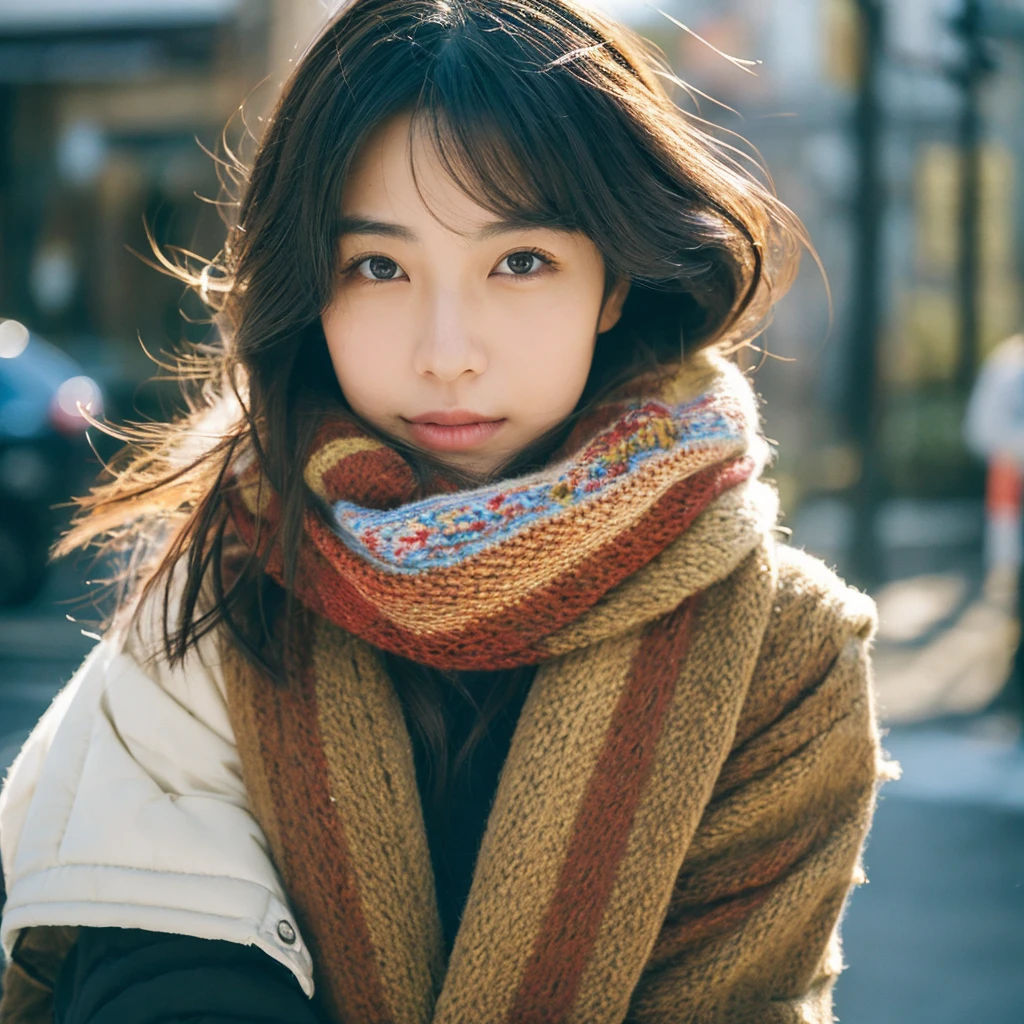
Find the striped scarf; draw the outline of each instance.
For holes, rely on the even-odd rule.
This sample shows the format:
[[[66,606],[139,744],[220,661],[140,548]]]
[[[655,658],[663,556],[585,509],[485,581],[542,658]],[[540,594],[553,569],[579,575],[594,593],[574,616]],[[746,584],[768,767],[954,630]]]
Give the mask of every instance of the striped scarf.
[[[750,764],[726,765],[777,595],[778,577],[770,532],[776,516],[775,494],[757,479],[764,457],[752,391],[737,369],[717,356],[694,357],[654,393],[621,395],[575,431],[563,457],[531,476],[409,502],[415,479],[398,453],[344,423],[324,428],[304,472],[315,501],[307,516],[296,593],[305,609],[304,644],[286,688],[261,679],[229,645],[224,658],[228,702],[251,806],[267,837],[313,962],[319,1008],[335,1024],[506,1024],[685,1020],[828,1021],[827,988],[792,1012],[733,1016],[722,1009],[746,984],[738,972],[748,956],[787,958],[786,971],[815,976],[830,928],[799,916],[766,946],[763,915],[790,914],[800,900],[776,893],[769,882],[801,863],[819,874],[796,882],[830,915],[837,915],[859,850],[874,767],[869,727],[859,748],[842,750],[843,771],[868,779],[856,792],[853,828],[828,856],[825,882],[809,852],[830,826],[829,811],[791,830],[784,817],[803,805],[779,792],[749,797],[702,839],[697,827],[723,773],[736,802],[772,756],[762,748]],[[378,648],[447,669],[484,669],[540,662],[502,771],[454,949],[446,960],[410,740],[396,693],[381,666]],[[235,513],[241,534],[255,543],[258,516],[274,517],[273,496],[242,473]],[[783,665],[765,689],[793,705],[807,669]],[[835,657],[829,626],[819,629],[812,659]],[[811,720],[784,737],[802,757]],[[818,944],[807,955],[788,952],[813,927]],[[682,860],[701,847],[710,874]],[[723,865],[720,854],[735,841],[741,858]]]
[[[311,496],[295,589],[304,607],[370,644],[438,668],[490,670],[540,662],[575,648],[575,623],[664,550],[719,496],[754,476],[765,459],[752,392],[737,369],[723,360],[707,356],[692,361],[647,395],[642,377],[579,424],[562,448],[572,453],[536,474],[416,501],[417,478],[401,455],[348,420],[332,420],[319,432],[303,474]],[[276,520],[276,497],[254,473],[241,474],[233,512],[242,539],[255,544],[258,519]],[[270,572],[279,574],[279,561],[271,558]]]

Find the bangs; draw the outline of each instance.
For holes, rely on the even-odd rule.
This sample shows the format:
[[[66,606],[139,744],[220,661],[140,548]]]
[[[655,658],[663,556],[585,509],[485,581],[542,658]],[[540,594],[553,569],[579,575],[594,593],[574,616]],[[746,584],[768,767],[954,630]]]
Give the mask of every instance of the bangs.
[[[409,116],[411,174],[424,203],[443,221],[416,174],[419,146],[428,145],[443,172],[474,204],[499,219],[580,232],[601,252],[609,278],[628,278],[633,284],[621,321],[601,343],[628,353],[650,345],[664,353],[753,338],[794,275],[805,234],[793,214],[686,117],[665,93],[659,64],[631,34],[569,0],[352,0],[301,59],[263,138],[230,239],[225,277],[233,283],[222,305],[235,340],[246,336],[249,351],[269,350],[292,324],[314,325],[334,293],[345,181],[369,136],[394,116]],[[238,330],[241,320],[260,325],[258,330]]]
[[[565,123],[573,114],[565,108],[565,89],[554,89],[544,80],[550,72],[495,68],[492,60],[466,59],[465,50],[455,55],[452,49],[440,60],[413,107],[409,139],[429,144],[449,178],[467,197],[497,217],[582,231],[590,219],[580,203],[580,180],[594,176],[579,148],[566,139]],[[411,170],[416,181],[414,146],[410,145]]]

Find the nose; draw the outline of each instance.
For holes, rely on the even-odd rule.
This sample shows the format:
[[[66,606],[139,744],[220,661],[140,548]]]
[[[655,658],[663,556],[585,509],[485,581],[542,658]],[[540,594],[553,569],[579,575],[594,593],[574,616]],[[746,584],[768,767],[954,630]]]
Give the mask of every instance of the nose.
[[[472,326],[473,319],[466,297],[455,291],[434,296],[423,318],[414,356],[414,371],[421,375],[433,377],[444,383],[452,383],[466,374],[479,375],[485,371],[487,364],[486,353]]]

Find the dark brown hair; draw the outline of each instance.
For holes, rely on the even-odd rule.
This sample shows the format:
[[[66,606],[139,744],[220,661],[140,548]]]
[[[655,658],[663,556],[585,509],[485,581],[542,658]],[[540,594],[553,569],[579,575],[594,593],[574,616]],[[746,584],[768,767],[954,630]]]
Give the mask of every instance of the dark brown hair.
[[[249,169],[233,163],[241,189],[223,251],[207,264],[161,256],[165,268],[193,286],[213,310],[219,340],[190,353],[179,369],[193,384],[191,414],[173,423],[128,430],[129,444],[107,478],[86,497],[74,526],[58,546],[61,553],[90,542],[134,552],[126,586],[137,597],[163,586],[166,609],[173,567],[183,567],[184,587],[174,622],[165,612],[165,654],[176,662],[206,633],[223,622],[249,656],[273,673],[292,612],[287,585],[273,610],[274,591],[255,556],[245,558],[229,585],[222,576],[227,522],[223,488],[230,464],[243,448],[254,453],[281,500],[280,544],[287,581],[293,579],[307,495],[301,472],[315,426],[325,410],[345,411],[319,320],[333,293],[342,188],[361,143],[388,117],[411,110],[415,126],[426,129],[446,169],[466,194],[495,215],[583,231],[604,255],[608,280],[627,277],[632,286],[618,325],[601,335],[578,414],[623,378],[708,344],[737,345],[755,337],[775,301],[791,284],[805,237],[800,223],[732,148],[717,140],[670,99],[672,72],[654,51],[627,30],[574,0],[355,0],[345,5],[300,59],[273,112]],[[513,472],[551,451],[542,445],[502,471]],[[428,687],[433,670],[423,668],[407,686]],[[413,713],[433,742],[443,742],[421,713]],[[405,452],[416,465],[431,467],[413,452]]]

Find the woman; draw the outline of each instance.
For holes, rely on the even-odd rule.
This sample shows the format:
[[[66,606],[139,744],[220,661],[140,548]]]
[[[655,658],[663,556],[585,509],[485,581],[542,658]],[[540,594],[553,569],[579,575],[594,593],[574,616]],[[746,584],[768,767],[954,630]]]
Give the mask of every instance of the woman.
[[[217,311],[221,339],[185,369],[206,381],[193,415],[131,448],[115,475],[89,496],[63,550],[97,540],[132,552],[124,601],[112,627],[27,743],[1,796],[0,830],[8,890],[2,940],[13,953],[6,1020],[264,1020],[356,1022],[641,1021],[831,1022],[831,986],[841,967],[837,925],[869,823],[880,766],[867,663],[874,608],[815,561],[775,541],[775,491],[759,478],[768,457],[751,388],[727,355],[753,337],[794,274],[803,231],[795,217],[677,109],[660,84],[666,71],[636,38],[573,0],[358,0],[344,7],[299,63],[264,134],[221,259],[186,276]]]

